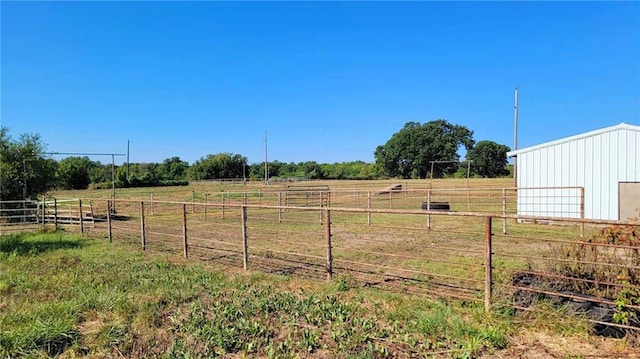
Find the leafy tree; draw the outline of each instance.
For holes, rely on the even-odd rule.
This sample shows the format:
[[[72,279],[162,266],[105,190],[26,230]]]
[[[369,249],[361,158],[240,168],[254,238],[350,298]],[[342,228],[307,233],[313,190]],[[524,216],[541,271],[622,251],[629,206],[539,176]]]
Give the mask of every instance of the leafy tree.
[[[466,158],[472,161],[471,168],[472,174],[483,177],[492,178],[510,175],[509,171],[506,167],[507,161],[506,153],[511,149],[507,146],[490,141],[479,141],[472,149],[468,151]]]
[[[93,168],[101,166],[100,164],[92,161],[87,157],[68,157],[58,162],[57,178],[58,176],[58,185],[65,189],[87,189],[91,181],[91,172]]]
[[[243,173],[246,169],[247,158],[238,154],[226,153],[215,154],[217,155],[210,154],[206,157],[196,161],[190,169],[190,175],[192,179],[197,180],[213,179],[236,178],[243,178]]]
[[[55,176],[57,164],[54,160],[43,157],[45,146],[37,134],[23,134],[17,142],[9,136],[8,128],[0,127],[0,199],[5,200],[14,200],[26,198],[34,198],[54,187],[55,183]]]
[[[425,178],[431,169],[430,161],[451,161],[451,163],[443,163],[435,165],[433,176],[438,177],[455,172],[459,161],[458,146],[464,146],[468,151],[474,146],[473,132],[464,126],[454,125],[442,119],[421,124],[416,122],[407,122],[399,132],[392,135],[386,144],[378,146],[374,153],[377,163],[388,176],[405,178],[414,177]]]
[[[157,168],[157,172],[160,179],[165,180],[181,180],[186,179],[189,166],[188,162],[182,160],[178,157],[172,157],[164,160]]]

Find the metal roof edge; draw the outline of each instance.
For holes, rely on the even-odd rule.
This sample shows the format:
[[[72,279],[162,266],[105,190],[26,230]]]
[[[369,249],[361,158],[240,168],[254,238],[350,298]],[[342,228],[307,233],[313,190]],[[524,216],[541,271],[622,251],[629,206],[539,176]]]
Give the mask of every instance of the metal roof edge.
[[[563,143],[575,140],[593,136],[604,133],[619,130],[629,130],[636,131],[640,132],[640,126],[632,125],[622,122],[622,123],[615,125],[567,137],[543,143],[507,152],[507,157],[514,157],[519,154],[539,149],[540,148],[552,146]]]

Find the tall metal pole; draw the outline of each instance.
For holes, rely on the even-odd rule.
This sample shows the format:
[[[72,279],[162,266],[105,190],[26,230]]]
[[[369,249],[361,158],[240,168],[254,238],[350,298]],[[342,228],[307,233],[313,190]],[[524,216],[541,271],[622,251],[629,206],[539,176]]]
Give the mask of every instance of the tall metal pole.
[[[111,155],[112,159],[112,199],[115,199],[115,158],[114,160],[115,156],[114,154]]]
[[[268,167],[267,146],[267,132],[265,129],[265,140],[264,138],[265,146],[265,185],[268,185]]]
[[[126,164],[127,162],[126,169],[126,180],[129,181],[129,160],[130,146],[130,142],[131,141],[127,140],[127,155]]]
[[[518,146],[518,141],[517,143],[518,135],[517,137],[518,129],[518,87],[516,87],[514,93],[514,146],[513,151],[517,150]],[[517,179],[517,154],[514,158],[514,185],[517,189],[518,184]]]

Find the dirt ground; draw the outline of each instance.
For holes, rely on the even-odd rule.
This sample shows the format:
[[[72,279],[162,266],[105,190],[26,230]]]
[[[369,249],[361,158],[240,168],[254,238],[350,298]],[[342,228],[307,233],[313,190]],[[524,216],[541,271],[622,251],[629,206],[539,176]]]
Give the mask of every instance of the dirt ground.
[[[630,344],[628,340],[607,338],[592,336],[569,336],[539,332],[534,332],[527,330],[523,330],[510,338],[510,345],[508,348],[484,355],[482,359],[497,358],[518,358],[535,359],[560,358],[640,358],[640,346]]]

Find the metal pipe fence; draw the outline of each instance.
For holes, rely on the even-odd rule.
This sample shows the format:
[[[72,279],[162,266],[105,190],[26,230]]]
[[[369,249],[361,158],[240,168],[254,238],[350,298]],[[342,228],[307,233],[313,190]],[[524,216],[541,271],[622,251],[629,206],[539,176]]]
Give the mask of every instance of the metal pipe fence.
[[[92,200],[90,204],[92,224],[69,222],[81,226],[81,232],[119,242],[130,242],[147,251],[162,252],[223,265],[278,274],[340,281],[348,286],[365,286],[436,297],[454,298],[465,301],[483,303],[487,311],[497,308],[529,309],[542,301],[568,306],[579,313],[596,308],[599,314],[588,318],[593,324],[624,330],[638,328],[640,285],[640,224],[572,218],[521,216],[500,213],[389,208],[374,208],[368,205],[352,208],[337,206],[340,197],[335,196],[318,206],[283,206],[283,194],[263,192],[259,194],[226,194],[217,201],[197,202],[134,200]],[[412,197],[410,193],[392,194],[395,203]],[[631,320],[613,321],[614,315],[627,312]],[[84,208],[86,201],[76,200],[76,208]],[[495,192],[502,203],[504,191]]]

